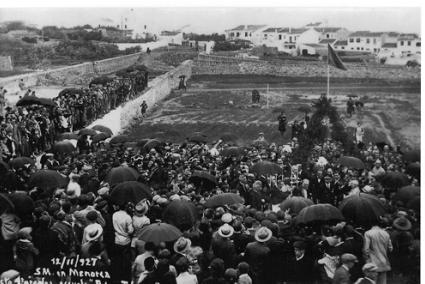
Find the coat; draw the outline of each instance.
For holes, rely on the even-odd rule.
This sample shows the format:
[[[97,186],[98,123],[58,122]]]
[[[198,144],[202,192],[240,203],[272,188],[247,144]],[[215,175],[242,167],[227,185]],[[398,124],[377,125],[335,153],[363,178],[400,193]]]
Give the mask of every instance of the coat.
[[[314,275],[313,270],[314,264],[313,260],[311,256],[304,255],[301,259],[296,260],[294,256],[292,263],[290,267],[290,272],[288,275],[289,281],[290,279],[289,283],[305,283],[305,284],[314,282]]]
[[[374,226],[369,230],[365,232],[364,239],[364,249],[363,249],[367,262],[373,262],[378,268],[378,272],[385,272],[391,270],[391,266],[389,261],[388,252],[391,252],[393,248],[390,236],[387,232],[378,226]]]
[[[335,272],[332,284],[347,284],[351,283],[350,277],[350,273],[348,269],[343,266],[340,266]]]
[[[251,270],[253,274],[253,280],[259,278],[263,279],[265,270],[265,264],[270,252],[270,250],[266,244],[257,242],[252,242],[247,245],[244,256],[247,262],[250,266]]]

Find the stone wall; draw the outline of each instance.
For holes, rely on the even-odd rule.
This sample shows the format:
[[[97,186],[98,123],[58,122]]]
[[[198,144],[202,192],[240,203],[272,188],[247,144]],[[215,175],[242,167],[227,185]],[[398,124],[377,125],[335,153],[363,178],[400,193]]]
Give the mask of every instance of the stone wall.
[[[134,118],[141,115],[141,110],[140,106],[145,99],[148,106],[148,110],[153,108],[156,103],[164,99],[172,90],[177,88],[180,80],[179,77],[181,75],[185,75],[187,79],[191,77],[192,73],[192,66],[193,62],[191,60],[187,60],[177,67],[170,71],[162,75],[157,77],[153,80],[149,82],[148,89],[140,96],[131,101],[127,102],[122,108],[120,116],[120,122],[121,130],[123,130],[129,126]]]
[[[11,94],[19,91],[18,84],[22,78],[27,87],[45,85],[59,85],[82,84],[87,84],[93,77],[114,72],[132,65],[137,62],[144,53],[137,53],[129,55],[121,56],[98,61],[90,62],[44,71],[30,73],[8,77],[0,78],[0,85],[5,87]]]
[[[13,66],[11,58],[11,56],[0,56],[0,71],[11,71],[13,70]]]
[[[206,58],[201,58],[194,61],[193,74],[253,74],[264,75],[287,76],[318,77],[326,77],[327,73],[327,68],[326,63],[318,61],[297,61],[291,60],[279,62],[271,62],[259,60],[257,61],[238,59],[239,60],[229,60],[225,58],[221,60],[215,56],[210,59]],[[420,69],[411,69],[401,66],[385,66],[373,64],[368,65],[352,64],[346,63],[347,71],[340,70],[333,67],[330,68],[331,77],[360,78],[371,78],[397,80],[414,79],[420,79]]]

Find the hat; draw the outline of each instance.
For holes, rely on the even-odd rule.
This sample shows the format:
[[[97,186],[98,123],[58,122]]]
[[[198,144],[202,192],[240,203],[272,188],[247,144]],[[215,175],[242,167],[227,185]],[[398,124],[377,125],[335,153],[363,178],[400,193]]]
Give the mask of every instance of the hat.
[[[188,251],[191,245],[191,240],[187,238],[183,237],[181,237],[174,243],[173,248],[176,253],[178,253],[182,254]]]
[[[256,241],[261,242],[266,242],[271,239],[272,235],[272,231],[269,229],[265,227],[261,227],[255,232],[255,236],[254,237]]]
[[[234,231],[234,228],[228,224],[226,222],[225,224],[220,227],[219,226],[218,233],[219,235],[224,238],[229,238],[233,235]]]
[[[144,200],[140,201],[140,202],[136,204],[135,208],[135,212],[138,214],[143,215],[147,213],[148,209],[148,203],[147,205],[146,200]]]
[[[97,239],[101,237],[103,232],[103,230],[101,226],[99,224],[95,223],[96,224],[91,224],[87,226],[86,226],[85,230],[87,233],[86,240],[89,242]]]
[[[374,162],[376,163],[380,163],[382,162],[378,159]]]
[[[20,276],[20,273],[18,271],[11,269],[4,272],[0,275],[0,281],[6,283],[10,283],[7,281],[12,281]]]
[[[230,278],[236,279],[237,277],[237,273],[238,273],[236,269],[232,268],[228,268],[227,270],[226,268],[225,275],[226,276]]]
[[[107,187],[103,187],[101,188],[97,191],[98,195],[107,195],[109,192],[109,188]]]
[[[399,230],[405,231],[410,230],[412,226],[410,221],[407,218],[403,217],[398,217],[400,218],[396,218],[393,223],[393,227]]]
[[[367,272],[377,272],[378,268],[374,263],[365,263],[367,264],[363,265],[362,270],[364,273]]]
[[[260,131],[259,136],[264,136],[264,134],[265,133],[261,132]]]
[[[181,198],[178,194],[174,194],[170,196],[169,199],[171,201],[177,200],[181,200]]]
[[[306,249],[306,245],[304,241],[296,241],[293,243],[293,247],[301,250],[305,250]]]
[[[354,255],[352,254],[346,253],[341,256],[341,262],[343,263],[358,262],[357,257]]]
[[[222,215],[221,220],[225,223],[231,223],[233,219],[233,217],[230,213],[226,213]]]
[[[32,228],[30,227],[23,227],[25,228],[22,228],[18,231],[17,235],[19,239],[29,239],[31,238]]]

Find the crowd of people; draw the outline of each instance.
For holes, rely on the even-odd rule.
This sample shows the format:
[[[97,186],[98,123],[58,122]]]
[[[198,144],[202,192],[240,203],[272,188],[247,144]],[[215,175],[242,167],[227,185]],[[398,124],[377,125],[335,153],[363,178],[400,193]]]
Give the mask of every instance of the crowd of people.
[[[221,140],[212,145],[200,142],[190,142],[175,144],[162,141],[150,147],[123,144],[93,143],[90,148],[62,155],[49,153],[47,159],[14,167],[14,158],[38,149],[32,148],[25,152],[15,150],[15,155],[4,155],[1,166],[11,164],[1,171],[1,196],[0,272],[3,279],[14,277],[37,278],[37,268],[46,266],[56,257],[75,257],[96,259],[95,269],[108,272],[111,278],[106,283],[229,283],[386,283],[387,274],[408,283],[419,283],[419,250],[420,226],[419,211],[409,208],[408,204],[393,198],[398,189],[381,183],[379,177],[391,171],[406,176],[410,185],[419,186],[419,178],[406,174],[406,164],[400,152],[387,146],[380,148],[372,143],[366,143],[360,152],[364,165],[362,169],[341,165],[340,158],[345,154],[341,143],[329,139],[315,146],[303,165],[293,165],[299,144],[295,135],[285,146],[274,143],[257,143],[229,151],[233,142]],[[361,193],[378,197],[386,212],[367,223],[354,220],[333,220],[317,222],[300,222],[299,210],[282,209],[282,203],[297,197],[315,204],[330,204],[338,208],[346,199]],[[185,210],[175,212],[182,235],[167,241],[144,240],[143,233],[151,224],[169,222],[163,213],[175,202],[193,206],[196,212],[190,217],[180,216]],[[38,123],[37,114],[45,121],[49,116],[45,108],[24,112],[18,108],[5,115],[6,135],[0,143],[4,147],[14,134],[15,122],[11,120],[15,115],[18,121]],[[121,181],[139,181],[149,189],[150,194],[143,199],[118,202],[114,193]],[[67,181],[63,184],[34,186],[32,177],[44,169],[51,169]],[[231,202],[216,206],[208,206],[209,199],[224,193],[233,193],[243,198],[243,202]],[[30,211],[7,205],[14,194],[23,194],[31,199],[33,207]],[[137,174],[120,176],[118,181],[111,179],[111,172],[116,168],[128,170]],[[257,169],[262,162],[270,162],[279,168],[279,172],[268,173],[269,168]],[[49,143],[48,131],[40,129],[43,143]],[[45,125],[55,125],[49,121]],[[34,125],[26,129],[34,130]],[[16,143],[15,149],[22,147]]]

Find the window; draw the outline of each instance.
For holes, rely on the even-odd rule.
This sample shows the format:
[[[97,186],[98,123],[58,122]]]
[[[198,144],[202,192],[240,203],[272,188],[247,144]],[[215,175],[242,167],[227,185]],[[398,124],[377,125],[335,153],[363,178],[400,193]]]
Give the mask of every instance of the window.
[[[376,38],[373,39],[373,44],[376,44],[377,42]]]
[[[356,38],[356,42],[359,43],[361,42],[361,39],[360,38]]]
[[[326,34],[326,38],[330,38],[330,35],[328,34]]]
[[[248,37],[248,32],[245,32],[245,37]]]
[[[421,47],[421,42],[417,42],[416,45],[416,47]]]
[[[289,36],[289,42],[292,42],[292,36]]]
[[[264,34],[264,38],[267,39],[268,35],[266,34]]]
[[[279,40],[282,40],[282,35],[279,35]]]
[[[344,50],[346,48],[343,46],[340,48]]]
[[[411,46],[411,41],[407,41],[407,45],[410,46]]]
[[[362,48],[361,46],[361,50],[364,50],[363,46]]]
[[[400,45],[403,46],[404,46],[404,41],[400,41]]]
[[[252,37],[252,33],[249,33],[249,36]]]
[[[238,33],[237,31],[236,36],[239,37],[240,35],[239,31]]]
[[[355,42],[354,41],[354,38],[350,38],[349,41],[351,43]]]
[[[232,32],[230,33],[230,37],[234,37],[235,34]]]
[[[351,50],[354,50],[353,46],[352,48],[351,46]]]
[[[366,40],[367,45],[368,44],[370,44],[370,39],[368,37]]]
[[[359,46],[358,48],[357,46],[357,50],[360,50]]]

